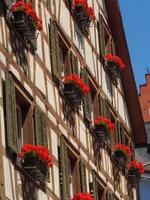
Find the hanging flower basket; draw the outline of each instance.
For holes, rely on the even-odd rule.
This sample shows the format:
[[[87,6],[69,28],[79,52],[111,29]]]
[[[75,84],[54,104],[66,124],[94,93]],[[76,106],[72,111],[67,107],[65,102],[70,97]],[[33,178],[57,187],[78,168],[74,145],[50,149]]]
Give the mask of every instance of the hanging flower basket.
[[[37,30],[40,31],[42,30],[42,22],[38,17],[36,13],[32,8],[32,3],[24,3],[23,0],[20,0],[13,4],[11,8],[10,9],[11,16],[11,20],[14,25],[23,36],[25,40],[29,41],[33,39],[36,39],[38,34],[37,35]]]
[[[135,160],[131,162],[128,166],[128,174],[127,175],[128,177],[131,181],[132,182],[134,183],[139,181],[141,176],[141,174],[145,173],[144,172],[144,168],[142,163],[137,161],[138,160]]]
[[[24,169],[32,176],[37,180],[44,182],[46,178],[48,174],[49,168],[50,167],[52,167],[52,159],[48,151],[44,146],[38,145],[37,146],[29,144],[25,144],[22,148],[20,153],[18,155],[21,159],[21,164]]]
[[[81,26],[85,27],[89,27],[92,21],[94,21],[96,19],[93,8],[88,6],[88,4],[86,0],[73,0],[72,3],[72,10],[77,19],[81,25]]]
[[[125,70],[125,66],[121,58],[117,56],[111,54],[107,54],[106,56],[107,62],[107,68],[108,70],[111,74],[113,78],[120,78],[121,76],[121,72],[124,68]]]
[[[107,118],[100,116],[99,116],[95,119],[94,124],[94,128],[95,126],[94,131],[95,135],[99,138],[101,142],[105,142],[109,135],[109,131],[110,133],[115,127],[114,123],[113,123]]]
[[[112,158],[113,156],[113,158],[117,163],[120,167],[125,167],[127,162],[128,158],[129,157],[131,156],[131,152],[129,147],[122,144],[117,144],[116,146],[115,144],[114,150]]]
[[[80,192],[76,193],[78,194],[74,194],[73,198],[70,200],[93,200],[93,198],[90,193]]]
[[[69,100],[75,105],[80,105],[83,98],[86,94],[90,92],[90,89],[89,88],[84,82],[81,78],[79,78],[77,74],[73,74],[73,75],[66,78],[64,85],[64,93]]]

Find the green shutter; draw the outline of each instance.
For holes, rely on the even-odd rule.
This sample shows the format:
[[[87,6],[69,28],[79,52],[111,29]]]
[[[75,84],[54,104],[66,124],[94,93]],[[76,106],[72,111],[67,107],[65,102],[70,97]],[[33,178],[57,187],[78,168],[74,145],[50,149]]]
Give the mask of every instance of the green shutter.
[[[125,135],[124,126],[122,124],[122,122],[121,124],[118,120],[117,125],[118,139],[120,143],[125,144]]]
[[[35,125],[36,139],[36,143],[42,145],[46,147],[48,146],[47,141],[47,123],[45,114],[41,112],[38,108],[35,108],[34,112],[35,118]]]
[[[123,124],[121,124],[120,127],[121,141],[122,144],[125,144],[125,132]]]
[[[56,25],[56,21],[55,23],[51,18],[50,20],[49,32],[50,48],[51,64],[53,76],[58,80],[59,80],[61,75],[60,62],[60,56],[59,39],[58,30]]]
[[[111,51],[113,52],[111,52],[114,56],[116,54],[115,45],[113,39],[112,42],[112,50]]]
[[[110,118],[110,114],[109,110],[107,106],[107,102],[101,97],[103,96],[99,96],[99,101],[100,111],[100,115],[104,117]]]
[[[7,145],[12,152],[12,150],[15,151],[17,154],[18,150],[18,135],[17,122],[16,105],[16,100],[15,89],[14,82],[11,75],[8,71],[6,71],[5,78],[5,97],[6,97],[5,101],[6,109],[6,139]]]
[[[101,14],[99,14],[98,30],[99,40],[100,55],[103,59],[105,56],[105,34],[104,29],[103,18]]]
[[[46,0],[46,6],[49,10],[50,6],[50,0]]]
[[[70,54],[70,58],[72,70],[72,73],[74,73],[78,74],[79,73],[78,70],[78,61],[76,56],[71,52]]]
[[[91,93],[89,93],[84,97],[83,101],[83,105],[84,115],[86,119],[86,120],[90,122],[91,120],[91,110],[92,112],[91,107],[92,102],[91,97]],[[88,75],[85,69],[81,69],[81,76],[85,83],[89,86],[89,80]]]
[[[85,165],[81,160],[80,162],[80,177],[81,191],[83,192],[87,192],[87,184],[86,173],[86,169]]]
[[[92,183],[92,187],[93,191],[92,189],[91,193],[93,196],[94,200],[99,200],[98,189],[98,184],[95,173],[96,172],[92,171],[93,182]]]
[[[106,191],[106,200],[114,200],[114,196],[112,192]]]
[[[60,139],[59,156],[59,168],[60,186],[61,196],[61,200],[70,200],[70,181],[69,166],[69,162],[68,157],[67,148],[64,137],[61,137]]]

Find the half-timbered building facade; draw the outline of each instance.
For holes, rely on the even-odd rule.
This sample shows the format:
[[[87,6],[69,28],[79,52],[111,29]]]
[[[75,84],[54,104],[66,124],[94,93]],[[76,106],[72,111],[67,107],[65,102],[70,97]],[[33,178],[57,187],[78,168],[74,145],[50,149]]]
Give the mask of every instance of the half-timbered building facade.
[[[18,1],[10,0],[0,0],[0,199],[19,200],[70,200],[76,192],[87,192],[91,194],[95,200],[133,200],[138,199],[138,191],[137,184],[133,185],[128,179],[126,175],[126,169],[118,167],[118,163],[114,161],[112,156],[115,145],[119,143],[123,144],[129,147],[133,150],[135,144],[145,143],[146,137],[142,116],[136,92],[136,88],[131,64],[120,13],[119,5],[117,0],[88,0],[88,5],[93,8],[96,18],[89,21],[81,20],[81,15],[77,15],[77,10],[72,8],[73,0],[25,0],[26,2],[32,2],[33,6],[42,22],[43,30],[38,33],[34,39],[30,33],[31,29],[25,34],[29,26],[22,27],[21,23],[25,23],[25,19],[19,22],[17,17],[12,18],[12,4]],[[52,156],[53,163],[53,167],[49,169],[49,173],[44,181],[35,179],[37,178],[23,168],[17,155],[24,144],[39,144],[47,147]],[[76,74],[83,79],[90,89],[90,92],[77,105],[73,103],[64,92],[64,82],[66,77]],[[108,118],[115,124],[115,128],[103,143],[94,133],[94,121],[98,116],[102,116]],[[121,77],[113,78],[107,67],[107,63],[105,55],[109,53],[120,56],[127,67],[121,72]],[[135,158],[133,154],[129,160]]]

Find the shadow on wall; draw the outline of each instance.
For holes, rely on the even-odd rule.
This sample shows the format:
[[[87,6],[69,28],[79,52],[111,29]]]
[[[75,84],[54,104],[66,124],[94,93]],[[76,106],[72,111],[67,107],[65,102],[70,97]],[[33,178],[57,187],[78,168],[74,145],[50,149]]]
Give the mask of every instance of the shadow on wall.
[[[17,62],[17,64],[21,66],[23,71],[26,74],[24,75],[29,75],[28,60],[27,62],[26,51],[24,44],[21,41],[21,40],[17,38],[15,33],[10,29],[11,30],[10,33],[10,39],[12,50],[16,58]]]

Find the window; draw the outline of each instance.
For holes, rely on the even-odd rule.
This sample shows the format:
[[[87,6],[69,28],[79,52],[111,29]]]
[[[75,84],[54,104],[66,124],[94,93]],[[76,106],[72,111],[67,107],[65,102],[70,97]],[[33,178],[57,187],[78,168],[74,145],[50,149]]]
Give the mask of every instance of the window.
[[[76,193],[80,190],[79,186],[78,182],[79,184],[79,170],[78,172],[79,167],[77,161],[77,157],[72,153],[70,149],[67,149],[68,155],[68,162],[69,160],[68,165],[69,170],[68,174],[69,172],[70,186],[70,192],[71,198],[75,192]]]
[[[92,183],[91,181],[89,185],[90,189],[90,192],[94,198],[96,200],[101,200],[105,199],[104,196],[105,192],[104,194],[104,188],[101,183],[98,179],[97,177],[98,177],[95,172],[96,171],[92,171]]]
[[[6,136],[7,150],[11,159],[14,159],[11,161],[15,161],[17,153],[19,152],[22,145],[26,143],[29,143],[34,144],[34,143],[43,145],[47,148],[47,125],[46,118],[45,114],[41,112],[38,108],[35,107],[33,113],[32,98],[28,97],[26,92],[21,85],[19,86],[14,80],[12,76],[12,74],[7,71],[6,70],[5,78],[4,97],[4,104],[5,110],[4,117],[5,115]],[[33,119],[34,116],[34,121]]]
[[[20,92],[20,91],[16,89],[16,111],[17,119],[18,137],[18,150],[20,150],[23,145],[23,144],[28,143],[33,144],[34,142],[33,125],[32,115],[31,102],[30,102],[25,98],[25,94],[24,97]]]
[[[67,143],[64,136],[63,135],[60,139],[60,144],[58,148],[59,156],[59,171],[60,183],[60,187],[61,199],[64,200],[70,200],[68,199],[72,198],[73,194],[79,192],[79,191],[86,192],[87,188],[86,173],[86,169],[85,165],[81,159],[80,163],[79,165],[78,155],[74,152],[72,151],[70,146]],[[81,185],[81,189],[80,187]]]
[[[98,108],[99,104],[98,99],[98,95],[96,89],[92,84],[90,81],[90,85],[89,83],[90,87],[91,99],[93,107],[92,110],[92,121],[94,121],[99,114],[99,109]]]
[[[73,73],[77,73],[78,75],[78,62],[77,58],[73,52],[68,48],[70,48],[69,45],[66,40],[59,36],[59,33],[56,22],[55,22],[52,20],[50,20],[49,32],[50,46],[50,50],[51,64],[53,77],[56,82],[61,79],[61,76],[68,76]]]

